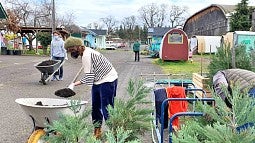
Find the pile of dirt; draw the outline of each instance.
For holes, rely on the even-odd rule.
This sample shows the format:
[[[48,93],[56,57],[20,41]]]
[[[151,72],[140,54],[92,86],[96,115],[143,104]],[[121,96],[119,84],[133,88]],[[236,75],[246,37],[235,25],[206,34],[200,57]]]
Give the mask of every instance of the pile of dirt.
[[[76,93],[72,90],[69,88],[66,88],[58,90],[55,92],[56,97],[57,96],[66,98],[69,97],[74,96]]]
[[[40,101],[38,101],[35,105],[43,106],[42,102]]]
[[[58,61],[52,60],[48,60],[44,61],[37,65],[40,66],[47,66],[56,64]]]

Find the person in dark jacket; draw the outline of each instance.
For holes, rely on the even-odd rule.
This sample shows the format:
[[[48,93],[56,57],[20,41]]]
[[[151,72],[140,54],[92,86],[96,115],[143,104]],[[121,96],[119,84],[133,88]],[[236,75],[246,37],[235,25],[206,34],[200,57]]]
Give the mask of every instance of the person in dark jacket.
[[[255,93],[255,73],[251,71],[242,69],[225,69],[227,70],[222,70],[217,72],[213,77],[213,86],[216,94],[220,96],[225,102],[227,106],[231,108],[232,106],[230,102],[228,100],[226,94],[225,96],[224,88],[227,89],[230,94],[231,95],[232,95],[232,91],[231,87],[235,85],[238,85],[240,88],[240,92],[248,91],[249,95],[254,97]]]
[[[135,61],[138,61],[139,63],[140,59],[140,52],[139,54],[140,50],[140,44],[138,39],[134,44],[133,46],[133,50],[135,54]]]

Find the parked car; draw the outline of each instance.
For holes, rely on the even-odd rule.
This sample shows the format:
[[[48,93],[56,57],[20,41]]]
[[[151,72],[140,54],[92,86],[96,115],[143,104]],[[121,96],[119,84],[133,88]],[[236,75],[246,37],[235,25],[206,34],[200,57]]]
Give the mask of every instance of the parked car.
[[[125,43],[117,43],[117,48],[124,48],[126,46]]]
[[[105,49],[108,50],[116,50],[118,48],[116,46],[112,45],[108,46],[106,46]]]
[[[117,47],[117,45],[112,42],[114,41],[106,41],[106,45],[105,49],[110,50],[115,50]]]

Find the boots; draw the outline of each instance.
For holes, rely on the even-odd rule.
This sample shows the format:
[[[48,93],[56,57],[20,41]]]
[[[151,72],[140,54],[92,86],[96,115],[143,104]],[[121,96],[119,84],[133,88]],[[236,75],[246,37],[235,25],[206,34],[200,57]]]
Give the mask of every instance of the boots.
[[[95,128],[94,131],[94,136],[97,138],[95,139],[100,139],[102,134],[101,128]]]

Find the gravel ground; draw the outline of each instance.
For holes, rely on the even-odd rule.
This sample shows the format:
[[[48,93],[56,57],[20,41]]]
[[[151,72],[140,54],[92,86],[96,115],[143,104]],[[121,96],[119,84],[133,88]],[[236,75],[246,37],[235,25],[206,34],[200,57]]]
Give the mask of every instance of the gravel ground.
[[[61,89],[68,86],[80,68],[81,64],[81,60],[74,60],[70,58],[64,65],[64,81],[50,81],[47,85],[43,85],[38,82],[40,78],[40,73],[34,66],[35,64],[47,59],[50,57],[26,56],[10,56],[0,55],[0,102],[1,100],[0,108],[1,110],[0,115],[1,119],[0,126],[2,130],[0,133],[0,143],[19,143],[26,142],[27,138],[31,133],[33,128],[32,122],[15,101],[15,99],[20,98],[26,98],[30,97],[41,98],[59,98],[54,95],[55,90]],[[140,62],[134,62],[134,56],[133,52],[128,49],[119,49],[113,50],[101,51],[113,64],[117,71],[119,75],[117,97],[120,98],[124,98],[127,96],[126,91],[127,84],[130,78],[139,78],[140,73],[162,73],[161,69],[157,66],[152,64],[152,59],[145,56],[141,56]],[[79,86],[75,88],[76,96],[72,99],[82,99],[91,102],[90,91],[87,86]],[[143,142],[146,143],[152,142],[150,132],[147,132],[143,137]]]

